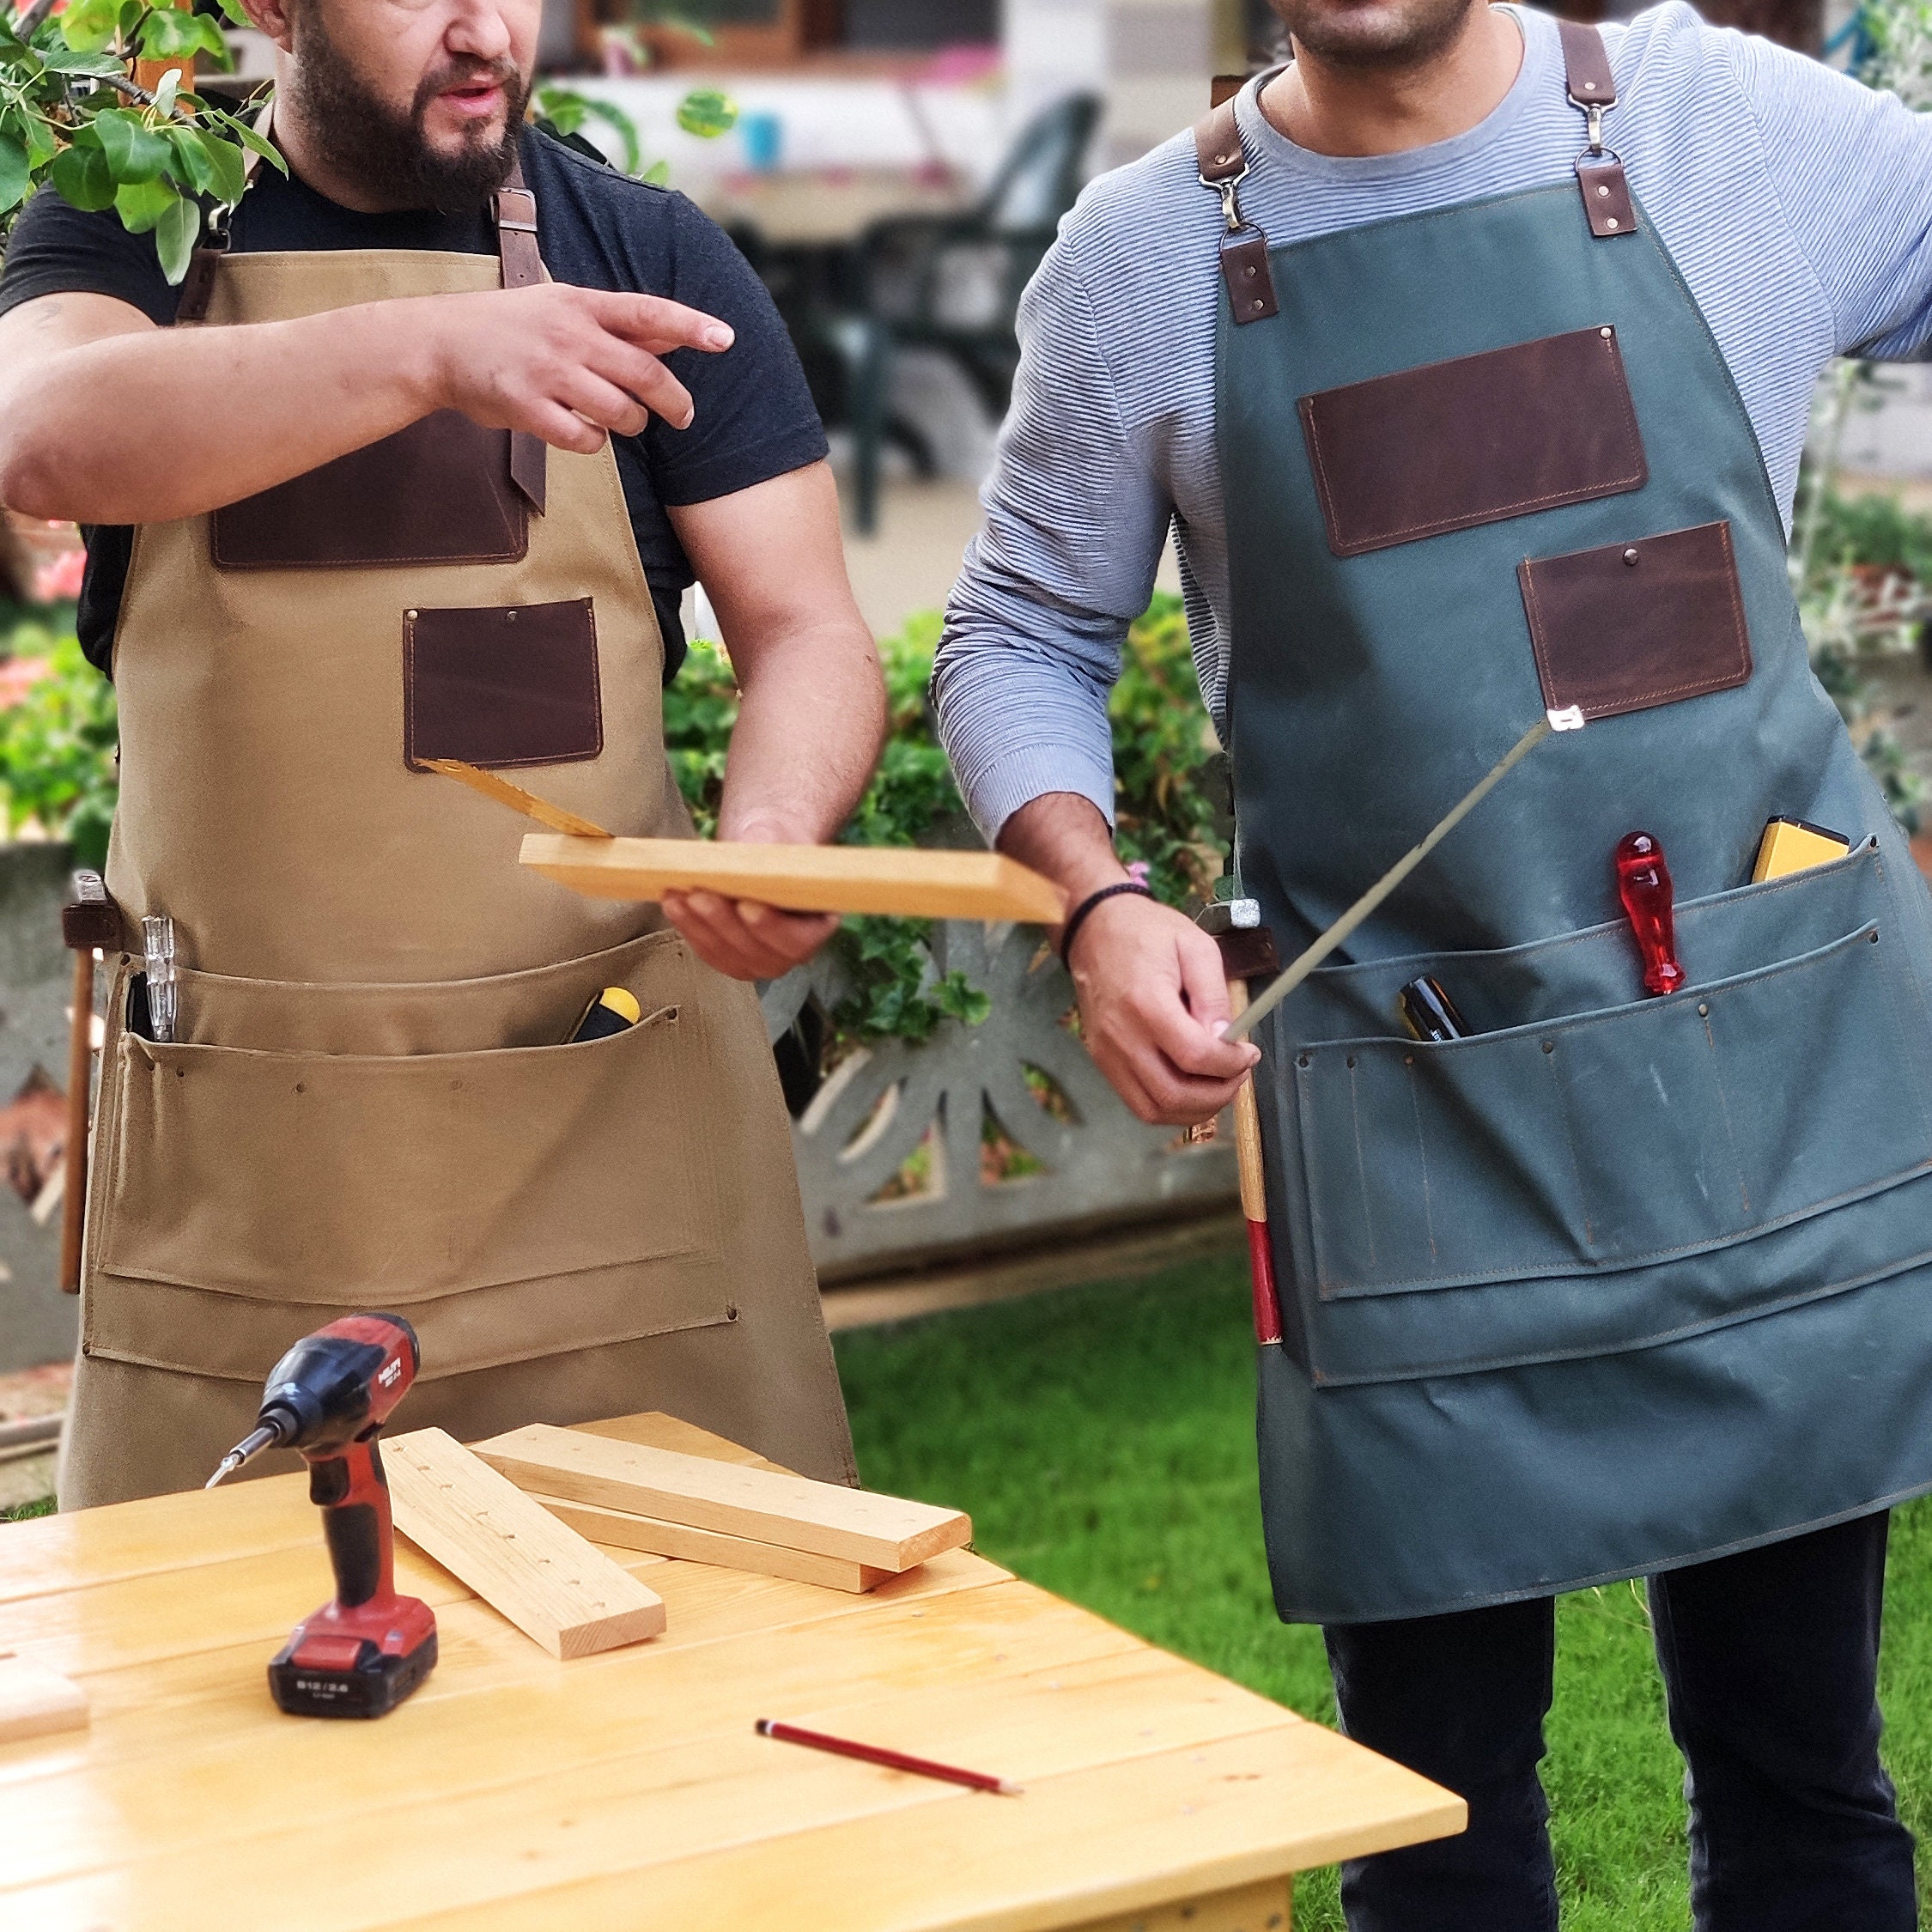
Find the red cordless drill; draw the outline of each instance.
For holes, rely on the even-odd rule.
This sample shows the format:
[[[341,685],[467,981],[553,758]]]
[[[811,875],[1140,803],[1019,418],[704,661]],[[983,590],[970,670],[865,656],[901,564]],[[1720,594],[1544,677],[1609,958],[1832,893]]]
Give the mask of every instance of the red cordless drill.
[[[270,1371],[255,1430],[225,1456],[207,1486],[211,1488],[262,1449],[275,1446],[296,1449],[310,1464],[310,1498],[325,1510],[324,1530],[336,1580],[336,1597],[300,1624],[268,1668],[270,1688],[277,1705],[287,1713],[333,1716],[378,1717],[395,1707],[420,1684],[437,1661],[437,1636],[434,1612],[420,1600],[395,1595],[391,1499],[375,1437],[414,1380],[421,1357],[410,1323],[391,1313],[340,1319],[297,1343]]]

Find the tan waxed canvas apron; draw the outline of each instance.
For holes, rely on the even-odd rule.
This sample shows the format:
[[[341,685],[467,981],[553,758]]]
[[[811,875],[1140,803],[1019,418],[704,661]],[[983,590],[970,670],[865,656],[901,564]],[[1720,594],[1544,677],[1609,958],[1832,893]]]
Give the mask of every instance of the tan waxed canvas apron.
[[[418,1327],[423,1373],[400,1423],[474,1438],[509,1427],[665,1408],[817,1477],[852,1480],[850,1441],[808,1254],[784,1108],[753,992],[708,969],[650,908],[586,901],[519,867],[519,820],[410,761],[447,755],[519,771],[537,790],[622,834],[690,834],[661,743],[662,643],[612,457],[550,453],[527,502],[530,447],[447,414],[229,510],[139,530],[115,644],[123,776],[108,875],[136,945],[143,914],[172,914],[179,956],[178,1039],[161,1044],[128,1030],[129,957],[114,975],[96,1114],[80,1355],[59,1492],[67,1509],[198,1485],[254,1418],[265,1373],[292,1341],[346,1311],[393,1308]],[[493,257],[375,251],[221,256],[204,286],[210,326],[295,319],[367,301],[496,288]],[[584,1005],[607,983],[629,987],[645,1018],[614,1038],[565,1044]]]

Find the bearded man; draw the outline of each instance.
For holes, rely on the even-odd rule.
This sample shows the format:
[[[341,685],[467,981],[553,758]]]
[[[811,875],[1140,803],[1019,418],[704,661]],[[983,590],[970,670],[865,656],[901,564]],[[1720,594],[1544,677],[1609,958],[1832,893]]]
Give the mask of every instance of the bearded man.
[[[1932,1488],[1932,898],[1807,661],[1784,554],[1811,395],[1832,355],[1923,358],[1932,334],[1932,123],[1817,64],[1668,5],[1601,31],[1475,0],[1275,0],[1295,56],[1183,136],[1089,189],[1029,294],[1017,391],[980,537],[953,598],[934,684],[942,732],[982,829],[1069,890],[1069,960],[1091,1050],[1142,1117],[1180,1125],[1212,1116],[1255,1067],[1279,1309],[1259,1296],[1261,1496],[1279,1613],[1323,1625],[1346,1730],[1468,1798],[1467,1835],[1350,1867],[1343,1897],[1356,1932],[1542,1932],[1558,1912],[1539,1764],[1551,1693],[1554,1592],[1643,1576],[1691,1802],[1692,1908],[1708,1932],[1913,1924],[1912,1850],[1880,1761],[1874,1688],[1888,1504]],[[1285,959],[1330,926],[1545,714],[1558,727],[1256,1031],[1261,1052],[1219,1036],[1230,1012],[1215,945],[1127,879],[1113,851],[1107,690],[1173,526],[1202,688],[1234,767],[1236,895],[1255,899]]]
[[[683,653],[678,595],[696,576],[717,613],[744,694],[720,812],[724,838],[817,842],[843,822],[877,756],[884,703],[876,653],[848,588],[823,434],[772,305],[726,238],[681,197],[632,180],[525,125],[541,0],[258,0],[251,13],[277,48],[273,138],[288,173],[265,167],[173,289],[147,239],[43,192],[20,218],[0,286],[0,499],[88,526],[82,641],[118,692],[122,787],[107,876],[125,934],[110,1000],[87,1230],[82,1334],[60,1492],[69,1508],[199,1484],[252,1422],[266,1370],[302,1334],[355,1309],[399,1309],[419,1331],[423,1371],[411,1419],[471,1438],[521,1424],[665,1408],[824,1479],[852,1479],[849,1438],[809,1260],[779,1086],[750,985],[808,957],[833,922],[693,894],[655,909],[583,900],[517,866],[519,821],[425,768],[444,758],[501,769],[618,834],[690,835],[664,748],[660,694]],[[578,1034],[603,989],[625,1027]],[[148,975],[173,946],[173,1013]]]

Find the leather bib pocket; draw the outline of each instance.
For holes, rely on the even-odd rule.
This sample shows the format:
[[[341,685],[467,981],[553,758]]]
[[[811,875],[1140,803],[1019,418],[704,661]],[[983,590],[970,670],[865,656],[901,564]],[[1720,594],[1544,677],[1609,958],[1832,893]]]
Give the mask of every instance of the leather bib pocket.
[[[1440,534],[1640,489],[1648,468],[1614,331],[1607,326],[1579,331],[1385,375],[1299,398],[1298,410],[1330,548],[1337,556],[1349,557]]]
[[[151,1042],[114,1029],[101,1129],[105,1188],[97,1192],[85,1345],[89,1353],[216,1376],[257,1379],[288,1343],[343,1311],[392,1307],[409,1315],[420,1331],[427,1378],[553,1354],[562,1335],[577,1349],[731,1320],[715,1143],[706,1124],[706,1021],[682,945],[656,934],[618,951],[646,1017],[624,1032],[597,1041],[410,1053],[339,1053]],[[548,1040],[564,1042],[582,1008],[583,962],[513,977],[496,1011],[465,981],[448,991],[485,1036],[533,1030],[533,1004],[549,990]],[[183,995],[204,1009],[204,1032],[223,1033],[220,981],[199,975]],[[325,1000],[341,988],[300,988]],[[428,1000],[439,988],[398,989]]]
[[[1324,1300],[1516,1282],[1542,1294],[1556,1279],[1638,1270],[1759,1237],[1932,1172],[1932,1095],[1921,1002],[1875,854],[1868,847],[1835,865],[1685,907],[1678,936],[1692,984],[1678,994],[1551,1013],[1447,1043],[1368,1036],[1308,1042],[1291,1055],[1316,1290]],[[1593,950],[1616,970],[1628,933],[1601,927],[1495,955],[1443,955],[1384,965],[1376,979],[1430,969],[1480,1013],[1488,977],[1522,988],[1546,954],[1553,985],[1575,999]],[[1763,945],[1771,930],[1786,934],[1782,948]]]
[[[1603,718],[1740,686],[1752,676],[1752,654],[1728,524],[1722,521],[1567,555],[1527,560],[1519,568],[1519,579],[1546,704],[1551,709],[1579,708],[1586,720]]]
[[[216,512],[210,518],[210,552],[216,569],[234,571],[284,568],[337,569],[416,564],[517,562],[527,549],[527,507],[511,477],[511,433],[483,428],[456,411],[443,410],[363,448]]]
[[[414,769],[424,759],[455,759],[489,769],[594,760],[603,750],[603,726],[595,621],[591,598],[536,605],[412,610],[404,614],[404,759]]]

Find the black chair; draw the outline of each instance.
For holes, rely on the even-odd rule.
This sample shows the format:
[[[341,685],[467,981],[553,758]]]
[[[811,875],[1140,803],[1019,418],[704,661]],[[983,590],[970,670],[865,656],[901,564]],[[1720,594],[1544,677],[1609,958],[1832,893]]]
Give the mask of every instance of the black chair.
[[[842,373],[842,416],[854,438],[855,526],[867,534],[876,528],[880,459],[888,438],[907,446],[923,472],[931,473],[931,458],[916,430],[890,416],[889,395],[893,354],[913,346],[942,352],[959,367],[993,418],[1005,414],[1018,355],[1016,325],[1018,301],[1083,185],[1084,157],[1101,111],[1097,97],[1075,94],[1051,104],[1023,129],[992,183],[972,209],[956,215],[891,217],[872,225],[852,251],[844,304],[816,309],[807,325],[806,362],[829,351]]]

